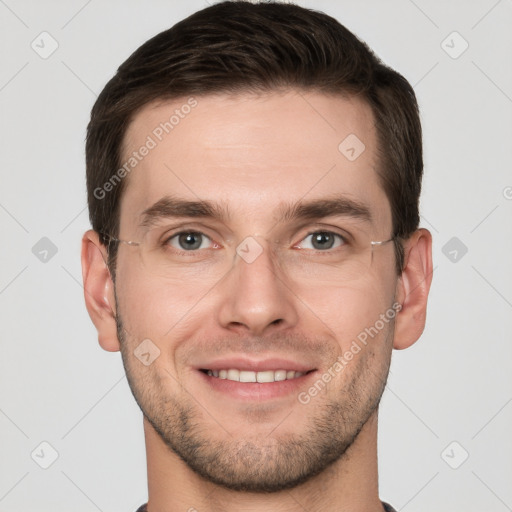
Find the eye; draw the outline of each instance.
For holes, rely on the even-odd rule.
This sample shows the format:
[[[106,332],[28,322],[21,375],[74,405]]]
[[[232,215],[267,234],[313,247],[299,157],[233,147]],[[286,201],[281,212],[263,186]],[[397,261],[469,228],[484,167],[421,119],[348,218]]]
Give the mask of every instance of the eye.
[[[200,249],[206,249],[212,244],[212,240],[207,236],[199,232],[195,232],[182,232],[175,235],[166,240],[166,244],[170,245],[174,248],[181,250],[190,251],[194,251]]]
[[[311,233],[302,240],[296,247],[300,249],[327,250],[342,246],[346,243],[344,239],[341,235],[327,231],[320,231]]]

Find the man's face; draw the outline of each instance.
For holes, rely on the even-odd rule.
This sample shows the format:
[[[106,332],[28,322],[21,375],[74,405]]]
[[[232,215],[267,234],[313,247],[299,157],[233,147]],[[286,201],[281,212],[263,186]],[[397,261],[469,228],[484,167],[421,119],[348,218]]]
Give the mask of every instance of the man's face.
[[[167,133],[154,130],[188,99],[150,104],[137,114],[127,133],[123,150],[126,159],[151,137],[156,144],[130,174],[122,201],[119,239],[143,242],[137,246],[120,243],[116,277],[116,307],[123,359],[131,388],[147,419],[166,444],[200,475],[227,488],[259,492],[292,487],[322,471],[345,453],[369,418],[375,414],[388,373],[393,333],[393,320],[378,322],[394,303],[397,281],[393,243],[372,247],[371,242],[387,240],[393,235],[390,205],[379,182],[375,131],[371,109],[360,100],[291,91],[283,94],[196,97],[197,104]],[[160,355],[147,366],[133,352],[146,339],[146,359]],[[370,327],[372,335],[355,350],[353,344]],[[166,208],[149,208],[167,198]]]

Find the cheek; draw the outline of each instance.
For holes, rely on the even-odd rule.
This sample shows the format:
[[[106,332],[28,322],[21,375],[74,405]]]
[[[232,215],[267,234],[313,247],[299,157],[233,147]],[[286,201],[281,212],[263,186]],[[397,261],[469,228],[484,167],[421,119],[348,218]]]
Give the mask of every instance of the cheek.
[[[392,305],[393,301],[393,285],[392,280],[384,286],[382,281],[361,280],[337,287],[326,285],[319,287],[312,286],[299,288],[296,293],[304,305],[302,319],[310,329],[322,330],[329,337],[335,337],[341,352],[348,350],[354,340],[368,329],[373,327]],[[382,327],[380,321],[376,327]]]
[[[186,330],[191,330],[191,324],[204,312],[207,303],[207,291],[197,286],[189,286],[189,281],[183,276],[178,279],[173,280],[161,278],[142,271],[130,261],[119,260],[116,284],[116,293],[118,301],[118,309],[126,329],[130,333],[132,338],[139,339],[148,338],[163,346],[168,346],[169,339],[178,337]],[[166,339],[166,344],[158,343]]]

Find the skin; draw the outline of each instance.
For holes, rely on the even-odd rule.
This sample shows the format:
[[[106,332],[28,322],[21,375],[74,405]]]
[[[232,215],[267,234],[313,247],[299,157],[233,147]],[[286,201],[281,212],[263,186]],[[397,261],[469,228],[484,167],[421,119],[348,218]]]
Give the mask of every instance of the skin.
[[[347,221],[345,217],[330,217],[300,222],[279,218],[279,208],[286,204],[332,198],[335,193],[367,206],[372,221],[350,220],[354,231],[372,241],[388,240],[392,232],[391,208],[377,176],[377,142],[371,109],[359,100],[291,90],[259,95],[197,97],[197,105],[138,165],[129,176],[121,204],[120,239],[140,242],[155,239],[163,230],[148,233],[139,226],[142,212],[166,195],[191,201],[206,200],[220,204],[230,212],[226,219],[180,219],[188,228],[206,233],[214,243],[205,247],[199,259],[173,255],[174,266],[163,275],[147,264],[140,246],[120,245],[115,286],[105,263],[107,254],[94,231],[83,235],[82,262],[86,305],[104,350],[120,350],[134,396],[143,410],[149,482],[148,512],[169,512],[177,510],[218,511],[382,511],[378,495],[377,454],[377,409],[388,373],[392,349],[408,348],[423,333],[432,269],[430,232],[420,228],[405,243],[405,269],[397,276],[392,242],[366,251],[364,272],[338,272],[335,266],[319,262],[319,254],[306,253],[305,237],[313,230],[342,227]],[[236,355],[263,361],[275,357],[292,360],[314,371],[298,380],[293,391],[272,398],[231,396],[212,387],[198,368],[219,357]],[[136,115],[125,136],[125,155],[141,146],[156,126],[186,102],[187,98],[149,104]],[[402,308],[306,405],[298,400],[298,392],[307,392],[349,349],[359,334],[378,320],[396,302]],[[351,162],[337,148],[349,134],[356,134],[366,147],[362,154]],[[160,350],[160,355],[147,367],[132,352],[147,338]],[[251,236],[262,250],[251,264],[236,255],[236,247]],[[177,224],[175,218],[162,225]]]

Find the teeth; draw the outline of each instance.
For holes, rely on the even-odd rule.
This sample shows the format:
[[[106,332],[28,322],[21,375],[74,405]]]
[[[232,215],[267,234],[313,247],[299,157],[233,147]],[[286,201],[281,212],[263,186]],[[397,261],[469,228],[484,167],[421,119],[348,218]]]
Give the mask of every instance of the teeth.
[[[283,381],[287,379],[287,371],[283,370],[279,370],[275,372],[275,377],[274,375],[275,381]]]
[[[257,372],[256,375],[257,381],[260,383],[266,383],[273,382],[275,381],[274,374],[275,372],[271,370],[267,371],[265,371]]]
[[[251,371],[240,371],[239,374],[239,381],[242,382],[256,382],[257,380],[256,376],[257,377],[255,372]]]
[[[251,383],[255,382],[262,383],[268,383],[294,379],[304,375],[304,372],[280,370],[272,371],[274,370],[262,371],[258,372],[234,369],[223,369],[221,370],[208,370],[207,375],[219,378],[240,382],[246,382]]]
[[[240,381],[240,371],[236,369],[230,369],[228,370],[227,371],[227,377],[225,377],[229,380],[238,381]]]

